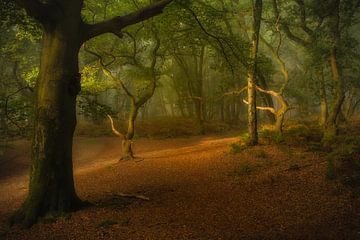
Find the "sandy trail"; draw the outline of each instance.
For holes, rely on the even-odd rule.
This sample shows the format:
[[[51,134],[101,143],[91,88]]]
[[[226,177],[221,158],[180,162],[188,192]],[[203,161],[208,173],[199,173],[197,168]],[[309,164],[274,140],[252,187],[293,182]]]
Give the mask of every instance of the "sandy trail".
[[[0,214],[3,215],[3,211],[8,212],[13,209],[12,205],[18,205],[19,199],[23,199],[28,190],[28,186],[30,167],[30,142],[25,140],[18,140],[11,143],[9,148],[4,158],[1,162],[0,175],[0,192],[4,194],[0,198],[0,205],[10,206],[6,209],[0,209]],[[116,164],[121,156],[121,143],[118,138],[112,137],[100,137],[96,138],[78,137],[74,139],[73,156],[74,171],[75,175],[81,173],[90,172],[110,164]],[[179,154],[192,153],[195,151],[201,151],[229,142],[233,141],[233,138],[227,138],[225,139],[214,136],[208,136],[204,137],[198,137],[154,140],[144,139],[137,139],[134,144],[134,149],[136,156],[135,162],[143,161],[147,158],[152,157],[158,158],[175,156]]]

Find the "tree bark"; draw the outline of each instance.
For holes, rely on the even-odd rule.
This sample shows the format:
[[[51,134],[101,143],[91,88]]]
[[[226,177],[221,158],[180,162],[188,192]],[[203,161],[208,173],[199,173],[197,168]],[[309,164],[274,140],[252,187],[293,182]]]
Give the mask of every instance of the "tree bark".
[[[72,141],[76,123],[76,97],[80,90],[80,76],[78,66],[78,53],[80,45],[80,18],[63,18],[55,24],[47,24],[44,31],[39,80],[37,84],[37,94],[35,116],[35,124],[32,145],[32,165],[30,179],[29,192],[26,200],[13,219],[27,226],[32,225],[40,217],[57,215],[76,210],[81,206],[81,202],[75,192],[73,176],[72,155]],[[72,4],[72,9],[68,12],[80,14],[81,5]]]
[[[255,4],[253,7],[253,25],[252,46],[250,56],[250,63],[248,69],[248,124],[249,140],[248,145],[255,145],[258,143],[257,120],[256,97],[256,80],[255,76],[256,70],[256,63],[258,48],[260,27],[261,23],[262,9],[262,0],[256,0]]]
[[[329,117],[328,118],[325,126],[323,140],[324,144],[327,145],[327,143],[332,141],[337,134],[338,130],[337,120],[343,104],[345,96],[344,90],[344,86],[340,64],[338,62],[337,52],[339,48],[340,44],[341,35],[340,34],[340,0],[335,0],[334,11],[332,14],[331,23],[331,28],[333,40],[333,45],[330,51],[330,63],[333,81],[335,86],[335,91],[333,101],[330,107]]]
[[[319,68],[318,76],[320,85],[319,91],[320,103],[320,125],[323,126],[324,126],[327,120],[328,116],[328,106],[326,89],[325,85],[325,81],[324,74],[322,66],[320,70]]]
[[[134,159],[134,155],[132,149],[132,142],[135,132],[135,121],[138,114],[138,107],[134,101],[132,101],[131,106],[130,112],[128,118],[128,123],[126,135],[125,134],[124,139],[122,142],[122,155],[121,160],[130,160]]]
[[[83,43],[93,37],[110,32],[120,32],[122,28],[139,22],[161,13],[164,7],[173,0],[163,0],[124,16],[116,17],[108,21],[92,25],[84,23],[81,18],[82,0],[60,1],[17,0],[15,1],[26,10],[27,14],[41,23],[44,30],[39,79],[36,88],[37,97],[36,102],[34,134],[32,144],[32,163],[28,196],[22,206],[12,218],[13,223],[22,223],[25,227],[33,224],[40,218],[46,216],[54,216],[78,209],[82,204],[75,191],[73,176],[72,153],[73,134],[76,126],[76,97],[80,90],[80,76],[78,66],[78,55],[80,47]]]
[[[283,132],[283,128],[285,115],[289,109],[289,107],[288,103],[285,99],[282,94],[279,94],[277,98],[279,101],[281,106],[279,110],[276,112],[276,116],[275,131],[279,132],[277,133],[281,133]]]

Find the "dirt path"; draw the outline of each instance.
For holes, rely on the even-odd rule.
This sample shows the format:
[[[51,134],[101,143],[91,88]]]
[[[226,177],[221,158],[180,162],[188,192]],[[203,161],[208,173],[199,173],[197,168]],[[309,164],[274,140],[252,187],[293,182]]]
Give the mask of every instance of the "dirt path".
[[[140,158],[135,161],[120,162],[116,161],[120,155],[119,144],[116,138],[80,138],[75,141],[74,157],[76,188],[81,198],[93,202],[93,206],[75,213],[68,219],[61,219],[54,223],[37,224],[29,230],[11,229],[5,239],[360,239],[360,207],[358,199],[353,198],[350,191],[337,182],[325,180],[326,163],[322,157],[300,148],[281,146],[261,146],[248,149],[236,155],[229,154],[228,145],[238,139],[215,136],[178,139],[154,140],[138,139],[135,149]],[[19,153],[13,160],[13,164],[18,161],[22,163],[23,169],[9,175],[11,164],[7,164],[7,175],[0,175],[0,195],[0,212],[2,220],[19,206],[27,191],[26,158]],[[118,197],[119,193],[142,195],[148,197],[150,201]],[[23,147],[22,153],[26,153],[26,143]]]

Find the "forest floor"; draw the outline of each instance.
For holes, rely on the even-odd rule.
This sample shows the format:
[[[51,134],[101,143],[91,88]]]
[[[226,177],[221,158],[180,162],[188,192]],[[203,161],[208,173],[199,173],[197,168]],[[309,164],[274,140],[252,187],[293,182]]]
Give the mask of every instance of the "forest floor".
[[[74,157],[75,179],[77,192],[82,199],[90,201],[92,205],[57,221],[42,222],[24,230],[17,226],[10,228],[6,226],[5,221],[21,204],[27,194],[30,143],[23,140],[13,142],[4,160],[0,162],[0,222],[1,239],[157,239],[281,239],[360,239],[360,197],[338,180],[330,180],[325,177],[328,170],[326,153],[313,151],[305,144],[265,144],[244,149],[235,154],[229,152],[229,144],[239,141],[239,137],[214,135],[208,136],[157,140],[151,139],[138,139],[135,143],[135,151],[138,158],[133,161],[118,161],[120,154],[120,141],[115,137],[101,137],[93,138],[79,137],[75,138]],[[124,197],[124,194],[132,195],[137,197]]]

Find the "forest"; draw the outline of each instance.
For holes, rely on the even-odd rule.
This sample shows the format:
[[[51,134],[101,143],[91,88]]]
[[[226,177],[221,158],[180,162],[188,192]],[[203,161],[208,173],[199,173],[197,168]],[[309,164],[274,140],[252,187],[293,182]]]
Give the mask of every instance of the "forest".
[[[187,239],[205,240],[220,239],[360,239],[360,0],[0,0],[0,239]]]

